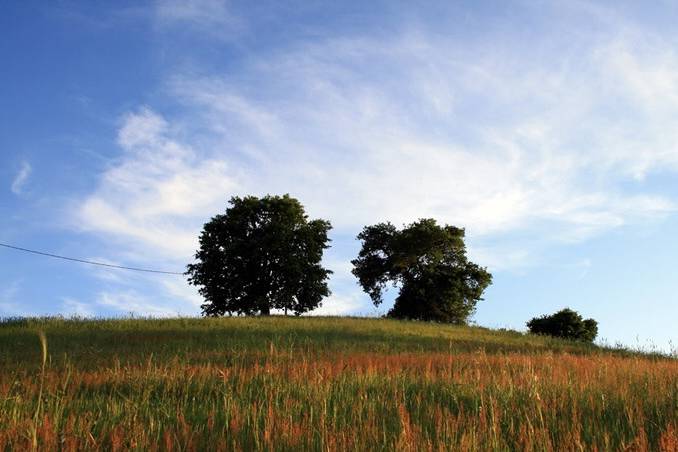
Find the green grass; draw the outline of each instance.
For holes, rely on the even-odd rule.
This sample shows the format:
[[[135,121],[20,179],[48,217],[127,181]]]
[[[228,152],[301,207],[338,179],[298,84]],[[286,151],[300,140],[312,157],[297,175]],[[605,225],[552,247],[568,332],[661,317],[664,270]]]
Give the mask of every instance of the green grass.
[[[268,318],[67,320],[58,318],[6,320],[0,323],[0,449],[38,449],[177,450],[453,450],[468,449],[493,450],[604,450],[678,447],[678,361],[666,356],[611,349],[506,331],[379,319],[274,317]],[[48,349],[44,373],[38,331],[45,333]]]

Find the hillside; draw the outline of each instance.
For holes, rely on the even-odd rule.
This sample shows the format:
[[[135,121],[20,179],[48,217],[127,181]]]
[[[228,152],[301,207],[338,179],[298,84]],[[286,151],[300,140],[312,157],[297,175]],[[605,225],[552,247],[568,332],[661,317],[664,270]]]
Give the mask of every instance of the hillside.
[[[440,450],[649,449],[675,450],[678,446],[678,360],[501,331],[379,319],[273,317],[269,318],[73,320],[52,319],[8,320],[0,323],[0,449],[44,449],[183,450]],[[47,356],[43,372],[39,331],[46,336]]]

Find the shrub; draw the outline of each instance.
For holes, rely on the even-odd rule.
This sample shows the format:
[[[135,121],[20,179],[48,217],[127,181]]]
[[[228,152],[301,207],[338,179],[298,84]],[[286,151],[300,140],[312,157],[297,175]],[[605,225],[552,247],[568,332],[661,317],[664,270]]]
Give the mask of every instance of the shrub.
[[[566,308],[556,313],[534,318],[527,322],[527,326],[530,332],[534,334],[539,334],[574,340],[578,340],[588,342],[593,342],[598,333],[598,325],[596,321],[592,319],[588,319],[584,320],[581,315],[570,309]]]

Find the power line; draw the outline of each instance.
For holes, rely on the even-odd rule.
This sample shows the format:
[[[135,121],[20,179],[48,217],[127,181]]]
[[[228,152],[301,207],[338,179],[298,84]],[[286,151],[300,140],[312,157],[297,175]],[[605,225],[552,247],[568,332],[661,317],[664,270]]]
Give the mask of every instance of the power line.
[[[0,243],[0,246],[7,248],[29,253],[65,260],[94,265],[119,269],[143,272],[164,274],[177,275],[182,275],[185,273],[148,269],[124,266],[98,262],[75,258],[58,255],[34,250],[19,247],[3,243]]]

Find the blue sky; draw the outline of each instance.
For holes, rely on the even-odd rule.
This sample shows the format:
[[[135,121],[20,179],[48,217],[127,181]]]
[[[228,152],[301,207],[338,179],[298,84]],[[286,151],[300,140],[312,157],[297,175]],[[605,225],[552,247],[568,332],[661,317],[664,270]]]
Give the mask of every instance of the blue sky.
[[[678,260],[678,35],[675,31],[678,8],[668,1],[643,9],[639,2],[413,2],[233,2],[209,0],[148,2],[4,2],[0,10],[0,242],[117,264],[181,271],[191,259],[202,223],[223,210],[230,195],[291,193],[304,203],[310,216],[329,219],[334,227],[326,264],[335,271],[331,284],[333,295],[317,313],[371,315],[388,309],[388,303],[376,311],[350,274],[350,262],[360,246],[354,238],[364,225],[388,220],[400,225],[425,216],[466,228],[470,257],[493,272],[494,280],[474,319],[480,325],[521,329],[529,318],[568,306],[599,321],[601,340],[669,350],[678,342],[675,264]],[[110,315],[198,315],[201,299],[182,277],[150,275],[103,269],[0,250],[0,316],[47,314]]]

